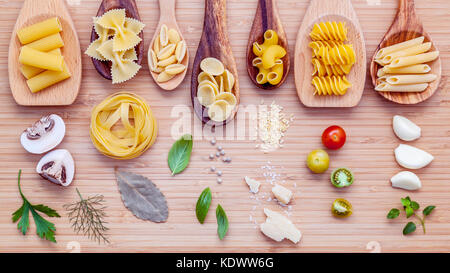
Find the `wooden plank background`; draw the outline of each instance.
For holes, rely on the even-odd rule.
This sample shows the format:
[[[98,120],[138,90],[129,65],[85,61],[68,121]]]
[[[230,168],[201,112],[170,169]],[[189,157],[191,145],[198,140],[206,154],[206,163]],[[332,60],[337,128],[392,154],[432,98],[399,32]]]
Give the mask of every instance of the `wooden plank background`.
[[[242,107],[262,100],[268,105],[274,100],[284,107],[287,114],[294,114],[295,119],[285,138],[285,147],[267,155],[256,149],[253,141],[247,139],[219,141],[233,161],[230,165],[214,164],[224,172],[222,185],[216,184],[216,177],[208,172],[211,163],[205,158],[214,149],[206,139],[197,134],[190,166],[183,174],[171,178],[166,162],[168,150],[173,142],[171,129],[177,117],[170,116],[174,105],[185,105],[190,109],[189,85],[190,71],[182,85],[175,92],[165,92],[157,88],[149,74],[146,62],[136,78],[122,85],[113,86],[98,75],[88,57],[83,55],[83,77],[81,91],[75,103],[70,107],[34,108],[17,106],[10,93],[7,72],[7,53],[10,34],[22,4],[22,0],[0,0],[0,92],[0,252],[70,252],[72,246],[79,246],[81,252],[222,252],[371,252],[370,245],[382,252],[416,251],[421,252],[450,252],[450,167],[450,93],[447,87],[450,73],[450,16],[450,2],[446,0],[416,0],[417,12],[440,51],[443,64],[443,77],[440,90],[429,100],[416,106],[401,106],[387,101],[375,93],[368,77],[362,100],[354,109],[309,109],[301,105],[295,91],[293,70],[282,88],[276,91],[264,92],[255,88],[248,79],[245,66],[245,52],[248,35],[256,7],[256,0],[228,0],[228,28],[240,78]],[[106,96],[118,90],[132,91],[147,99],[159,122],[159,135],[156,144],[140,158],[125,162],[108,159],[97,152],[91,143],[88,133],[90,110]],[[70,149],[76,161],[76,179],[69,188],[62,188],[40,179],[34,170],[40,156],[27,154],[18,142],[20,133],[41,116],[50,113],[58,113],[66,120],[68,134],[60,147]],[[296,191],[290,217],[304,234],[302,240],[297,246],[289,242],[275,243],[261,234],[250,219],[250,214],[260,224],[264,219],[262,207],[280,208],[273,202],[255,201],[243,181],[245,174],[264,182],[261,168],[269,161],[286,180],[285,185]],[[393,150],[401,141],[394,137],[390,121],[394,114],[406,115],[422,127],[423,136],[412,144],[431,152],[436,158],[431,165],[417,172],[423,183],[423,188],[416,193],[391,188],[389,178],[402,169],[394,161]],[[123,205],[114,178],[114,167],[119,167],[145,175],[154,181],[167,197],[170,213],[167,223],[157,224],[136,219]],[[62,205],[77,199],[75,187],[85,195],[103,194],[107,202],[111,245],[101,245],[73,233]],[[340,124],[348,132],[348,141],[342,150],[331,153],[331,169],[345,165],[355,171],[356,181],[352,187],[342,190],[333,189],[328,180],[329,172],[323,175],[313,175],[305,168],[305,157],[312,148],[321,148],[320,136],[323,129],[332,124]],[[22,236],[11,221],[11,213],[21,205],[17,188],[16,177],[19,168],[23,169],[23,191],[32,202],[45,204],[58,210],[64,217],[55,220],[57,245],[37,238],[33,222],[27,236]],[[395,16],[397,0],[353,0],[365,36],[368,60]],[[402,236],[401,231],[406,221],[402,218],[392,221],[385,219],[390,208],[399,206],[400,198],[407,194],[424,206],[433,204],[438,208],[427,220],[427,234],[423,235],[420,227],[413,236]],[[202,0],[179,0],[176,13],[180,27],[188,44],[192,62],[201,33],[204,4]],[[87,47],[91,29],[91,17],[95,16],[100,0],[67,0],[69,10],[72,16],[84,51]],[[279,11],[293,52],[296,35],[309,1],[278,0]],[[155,30],[159,16],[158,1],[136,0],[145,25],[146,48]],[[203,226],[197,223],[194,212],[197,197],[206,186],[212,187],[213,195],[212,208]],[[335,198],[347,198],[354,206],[354,215],[347,219],[335,219],[330,214],[330,205]],[[225,240],[221,241],[217,238],[214,210],[218,203],[224,207],[230,220],[230,230]],[[263,183],[262,191],[267,193],[270,189],[269,183]]]

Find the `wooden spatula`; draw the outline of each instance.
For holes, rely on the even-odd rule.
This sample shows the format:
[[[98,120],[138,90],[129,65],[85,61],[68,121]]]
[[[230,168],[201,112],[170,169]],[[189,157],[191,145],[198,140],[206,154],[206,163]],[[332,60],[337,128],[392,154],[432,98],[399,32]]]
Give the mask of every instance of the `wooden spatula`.
[[[299,98],[305,106],[312,107],[354,107],[359,103],[364,89],[366,74],[366,54],[365,43],[362,30],[357,17],[350,0],[311,0],[310,4],[298,33],[295,49],[295,82]],[[333,96],[335,95],[324,96],[314,95],[314,88],[311,83],[313,70],[313,66],[311,62],[312,55],[311,48],[308,46],[311,41],[309,34],[314,24],[328,21],[345,22],[348,29],[347,38],[347,42],[352,44],[356,55],[356,62],[347,78],[351,82],[352,86],[344,96]]]
[[[154,35],[152,40],[150,44],[149,51],[152,47],[154,43],[160,32],[161,27],[164,23],[170,30],[172,28],[177,30],[182,40],[184,39],[182,34],[178,26],[176,19],[175,12],[176,0],[159,0],[160,14],[160,19]],[[150,70],[151,75],[155,81],[162,89],[167,90],[172,90],[178,87],[184,79],[188,68],[189,62],[189,53],[187,49],[185,59],[181,63],[186,66],[185,72],[180,73],[170,80],[166,82],[160,83],[156,81],[158,74],[157,74]]]
[[[373,85],[376,87],[377,71],[382,67],[374,61],[376,53],[382,48],[388,46],[422,36],[426,37],[424,42],[432,42],[431,38],[428,33],[424,30],[423,26],[415,11],[414,0],[399,0],[399,5],[398,12],[394,21],[377,48],[371,62],[370,71]],[[427,89],[422,92],[378,92],[380,95],[389,100],[401,104],[416,104],[425,100],[432,96],[438,88],[441,77],[441,61],[439,57],[438,59],[429,64],[431,68],[430,73],[436,74],[437,78],[434,82],[430,83]],[[437,51],[436,47],[433,42],[430,51]]]
[[[141,21],[138,10],[135,0],[103,0],[100,6],[96,16],[99,17],[110,10],[115,9],[126,9],[126,16]],[[108,80],[112,80],[111,69],[111,62],[104,62],[91,58],[95,68],[100,75]],[[138,59],[136,63],[140,65],[142,61],[144,54],[144,36],[142,31],[138,36],[143,40],[135,47]],[[99,38],[93,27],[92,29],[91,38],[91,43]]]
[[[191,99],[195,112],[202,122],[212,126],[218,126],[225,125],[226,123],[234,118],[238,108],[240,98],[239,93],[239,81],[235,62],[228,37],[226,19],[226,0],[205,0],[205,11],[203,32],[199,44],[193,65],[191,83]],[[201,61],[208,57],[213,57],[219,59],[224,65],[235,77],[235,85],[233,91],[234,95],[236,96],[237,102],[232,114],[228,120],[218,123],[209,119],[207,109],[201,105],[196,96],[198,84],[198,75],[201,71],[200,66]]]
[[[82,73],[81,54],[79,40],[72,20],[63,0],[25,0],[22,8],[19,14],[14,28],[12,32],[9,49],[8,64],[9,79],[11,91],[15,100],[19,105],[34,106],[69,105],[73,103],[77,96],[80,88]],[[62,49],[64,59],[73,77],[47,88],[37,93],[32,93],[27,86],[25,77],[20,72],[19,56],[21,44],[17,36],[17,31],[22,28],[55,16],[59,18],[63,29],[61,35],[65,45]]]
[[[287,38],[280,19],[278,13],[276,4],[276,0],[258,0],[258,4],[253,23],[249,37],[247,49],[247,69],[249,77],[257,87],[268,90],[277,88],[283,84],[290,70],[290,57]],[[253,52],[253,42],[264,43],[264,32],[269,29],[275,30],[279,37],[279,43],[287,52],[286,56],[282,58],[284,69],[284,73],[280,82],[276,85],[272,85],[268,83],[261,85],[255,80],[258,73],[258,69],[252,65],[253,59],[256,57]]]

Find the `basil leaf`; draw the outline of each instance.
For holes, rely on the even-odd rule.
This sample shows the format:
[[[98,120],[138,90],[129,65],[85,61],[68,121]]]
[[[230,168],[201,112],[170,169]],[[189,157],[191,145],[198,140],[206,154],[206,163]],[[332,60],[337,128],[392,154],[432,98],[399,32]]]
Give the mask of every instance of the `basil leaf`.
[[[427,206],[423,211],[423,214],[427,216],[437,207],[432,205],[431,206]]]
[[[395,208],[394,208],[390,210],[387,216],[388,219],[393,219],[397,218],[400,214],[400,210],[399,210]]]
[[[196,206],[196,214],[198,221],[202,224],[203,224],[207,214],[208,213],[212,198],[211,192],[209,187],[207,187],[201,194],[198,199]]]
[[[414,213],[413,207],[412,209],[409,205],[407,208],[406,206],[406,210],[405,208],[407,218],[411,217]]]
[[[173,175],[177,174],[181,172],[186,168],[189,163],[193,146],[192,135],[186,134],[174,143],[172,147],[169,152],[168,159],[168,164],[171,170]]]
[[[219,238],[222,240],[225,236],[228,230],[228,227],[229,225],[227,216],[220,204],[217,207],[216,211],[216,215],[218,227],[217,231],[218,233]]]
[[[411,204],[411,208],[414,210],[418,210],[420,207],[419,203],[415,202],[417,201],[412,201]]]
[[[406,235],[411,233],[415,231],[416,229],[416,225],[412,222],[408,222],[404,228],[403,231],[403,235]]]
[[[411,202],[409,197],[405,197],[407,198],[401,198],[401,202],[404,207],[406,207],[410,206],[410,204]]]

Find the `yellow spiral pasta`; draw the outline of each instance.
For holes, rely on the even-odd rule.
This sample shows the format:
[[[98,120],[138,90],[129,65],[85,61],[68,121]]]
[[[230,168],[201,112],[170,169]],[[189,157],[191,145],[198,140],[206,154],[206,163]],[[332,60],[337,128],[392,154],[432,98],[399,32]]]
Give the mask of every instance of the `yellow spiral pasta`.
[[[325,65],[321,60],[317,58],[313,58],[312,61],[314,69],[312,76],[319,76],[321,77],[326,76],[340,76],[349,74],[350,71],[352,67],[352,65]]]
[[[312,79],[312,84],[315,88],[315,91],[314,95],[344,95],[351,86],[351,83],[347,80],[345,76],[337,76],[317,77],[317,76]]]
[[[329,40],[339,41],[343,42],[347,40],[347,30],[345,22],[321,22],[315,24],[310,34],[311,39],[314,41],[331,41]]]
[[[119,92],[108,97],[94,108],[91,115],[90,135],[93,143],[97,150],[109,157],[117,159],[131,159],[139,156],[152,146],[156,139],[157,135],[157,123],[150,108],[143,99],[134,94],[126,92]]]
[[[309,44],[309,46],[313,51],[313,57],[319,56],[323,55],[323,50],[324,52],[325,48],[331,49],[336,46],[339,46],[343,44],[343,42],[337,41],[314,41]]]
[[[352,46],[348,44],[344,44],[342,45],[336,46],[332,48],[324,47],[319,51],[319,55],[317,57],[321,59],[325,65],[353,65],[356,61],[356,56]]]

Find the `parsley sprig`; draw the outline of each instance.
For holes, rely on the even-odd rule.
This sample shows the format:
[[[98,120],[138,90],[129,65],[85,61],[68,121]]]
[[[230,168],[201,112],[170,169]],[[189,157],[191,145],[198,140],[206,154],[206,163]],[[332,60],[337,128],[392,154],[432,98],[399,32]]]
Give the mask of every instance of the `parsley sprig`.
[[[404,210],[406,214],[406,218],[410,218],[412,216],[416,217],[420,222],[422,226],[424,234],[426,233],[425,222],[425,218],[437,207],[432,205],[425,208],[422,212],[423,216],[421,217],[416,213],[420,206],[416,201],[411,200],[409,196],[405,197],[406,198],[401,198],[401,202]],[[416,224],[410,220],[405,226],[403,230],[404,235],[410,234],[416,230]],[[400,210],[396,208],[392,208],[387,215],[387,219],[393,219],[397,218],[400,214]]]
[[[22,170],[19,170],[18,177],[18,186],[19,192],[23,201],[22,206],[16,211],[12,215],[12,220],[15,224],[20,218],[20,220],[17,225],[18,229],[25,235],[29,227],[29,212],[31,212],[33,218],[36,226],[36,230],[37,234],[40,238],[44,238],[52,242],[56,242],[54,235],[54,231],[56,231],[54,224],[44,219],[37,211],[41,212],[50,217],[60,217],[60,215],[53,209],[41,204],[37,205],[32,205],[27,199],[22,192],[20,182],[21,174]]]

